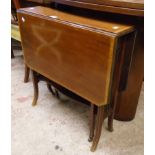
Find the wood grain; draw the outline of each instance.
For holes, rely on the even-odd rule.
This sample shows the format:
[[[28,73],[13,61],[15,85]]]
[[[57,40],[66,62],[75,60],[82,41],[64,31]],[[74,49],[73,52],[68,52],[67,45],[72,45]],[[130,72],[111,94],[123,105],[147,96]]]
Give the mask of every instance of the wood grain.
[[[85,17],[79,17],[50,9],[42,7],[36,7],[33,9],[22,9],[18,11],[18,16],[25,58],[26,63],[29,67],[48,78],[70,90],[82,97],[95,104],[99,106],[107,104],[109,99],[110,87],[112,75],[112,71],[113,65],[115,58],[115,48],[117,41],[117,37],[129,32],[133,31],[133,27],[119,24],[119,30],[112,29],[116,24],[108,22],[97,21],[96,20],[97,24],[95,24],[95,20],[89,19]],[[58,19],[54,19],[49,17],[49,15],[53,16],[58,16]],[[85,18],[87,26],[83,23]],[[71,22],[74,21],[74,24]]]
[[[124,24],[116,22],[109,22],[111,21],[93,19],[82,16],[80,16],[72,14],[65,12],[59,11],[55,9],[51,9],[51,8],[36,6],[38,7],[26,8],[21,9],[17,12],[22,12],[26,14],[31,14],[34,16],[40,17],[41,18],[45,18],[49,20],[53,20],[58,22],[61,21],[61,23],[64,22],[64,24],[69,24],[72,26],[81,27],[82,30],[82,25],[85,29],[89,28],[97,31],[102,30],[100,31],[105,31],[111,33],[113,33],[117,35],[122,35],[126,33],[130,32],[133,30],[133,26],[132,26],[128,24]]]
[[[144,9],[144,0],[70,0],[72,1],[76,1],[90,3],[102,5],[106,5],[113,6],[122,7],[131,8],[140,9]]]
[[[107,12],[122,14],[138,16],[144,16],[144,1],[142,0],[53,0],[56,2],[62,4],[78,7],[83,8],[94,10],[102,11]]]

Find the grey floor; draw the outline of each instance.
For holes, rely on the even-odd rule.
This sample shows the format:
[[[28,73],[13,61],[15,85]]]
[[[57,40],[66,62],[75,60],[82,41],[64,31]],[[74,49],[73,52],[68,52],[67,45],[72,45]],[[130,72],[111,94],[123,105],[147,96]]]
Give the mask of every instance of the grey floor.
[[[137,111],[135,119],[133,121],[127,122],[114,121],[114,132],[111,133],[107,131],[107,119],[104,123],[100,140],[97,150],[93,153],[90,152],[91,143],[88,142],[89,129],[88,126],[88,114],[89,110],[87,106],[74,101],[69,99],[61,94],[62,99],[58,100],[52,96],[50,92],[48,91],[44,82],[39,83],[40,94],[37,106],[33,107],[31,105],[33,97],[33,93],[32,80],[25,84],[23,81],[24,70],[23,59],[22,57],[18,55],[18,51],[14,52],[17,56],[13,59],[11,64],[12,72],[12,116],[12,155],[92,155],[142,155],[144,151],[143,147],[144,136],[143,138],[144,130],[144,117],[143,102],[144,104],[143,95],[143,87],[142,89],[140,97]]]

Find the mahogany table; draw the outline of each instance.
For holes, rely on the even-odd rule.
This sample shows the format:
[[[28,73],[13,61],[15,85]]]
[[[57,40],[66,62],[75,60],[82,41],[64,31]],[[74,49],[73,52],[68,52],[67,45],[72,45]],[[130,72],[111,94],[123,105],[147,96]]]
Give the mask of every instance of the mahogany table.
[[[22,47],[23,47],[25,63],[32,70],[34,90],[34,99],[32,104],[36,105],[38,97],[38,74],[70,90],[87,100],[91,103],[90,114],[90,133],[89,140],[93,141],[91,151],[95,151],[100,138],[105,111],[107,110],[108,118],[108,127],[109,131],[113,131],[113,119],[119,90],[124,90],[125,84],[121,81],[128,72],[130,68],[130,64],[132,57],[137,33],[135,27],[129,24],[124,24],[104,19],[105,20],[94,19],[87,17],[75,15],[54,9],[43,7],[31,7],[18,10],[18,18],[21,35]],[[95,115],[95,106],[97,108],[97,112]]]
[[[121,81],[123,86],[124,84],[124,88],[119,90],[118,93],[118,97],[116,107],[115,115],[115,119],[121,120],[124,121],[128,121],[132,120],[135,116],[138,102],[144,78],[144,0],[53,0],[53,1],[58,3],[59,4],[64,4],[64,8],[66,8],[66,10],[69,10],[74,13],[75,12],[81,15],[86,15],[84,14],[90,15],[90,17],[98,18],[101,17],[107,18],[111,20],[114,20],[125,23],[129,23],[135,25],[135,26],[137,30],[137,35],[135,43],[135,49],[132,57],[132,61],[130,63],[130,69],[128,73],[123,75]],[[67,6],[72,6],[68,9]]]
[[[74,14],[74,13],[78,14],[82,16],[88,15],[91,18],[97,18],[95,19],[102,17],[112,20],[125,23],[129,23],[135,25],[135,26],[137,30],[137,35],[135,43],[135,49],[132,57],[132,61],[130,63],[130,68],[129,72],[125,75],[125,73],[121,80],[122,81],[122,85],[124,85],[124,89],[120,89],[118,92],[118,96],[115,114],[115,119],[126,121],[132,120],[135,116],[139,97],[143,80],[143,75],[144,69],[143,71],[144,55],[144,4],[144,0],[26,0],[21,2],[28,2],[23,4],[23,6],[30,6],[29,2],[37,2],[41,4],[49,3],[54,4],[53,6],[59,9],[63,8],[65,10]],[[71,97],[79,100],[86,103],[87,101],[82,99],[76,94],[68,90],[63,87],[59,86],[59,90],[67,95]],[[52,7],[52,5],[46,5],[49,7]],[[58,5],[63,3],[63,6]]]
[[[21,26],[22,41],[24,49],[26,63],[32,69],[34,89],[35,94],[33,103],[35,106],[38,96],[38,81],[37,77],[39,73],[50,80],[54,81],[62,86],[62,88],[68,88],[64,92],[74,92],[70,95],[80,96],[91,103],[90,120],[90,133],[89,140],[93,142],[91,150],[95,151],[101,134],[102,122],[105,117],[104,113],[108,108],[108,128],[111,132],[113,128],[113,117],[119,120],[128,121],[133,119],[135,115],[143,79],[143,63],[144,49],[143,45],[144,39],[144,28],[143,24],[144,20],[144,4],[143,0],[94,0],[53,0],[54,4],[50,6],[66,12],[65,14],[58,13],[61,19],[57,21],[57,12],[51,12],[47,9],[37,8],[33,10],[33,8],[21,10],[19,17],[20,26]],[[38,13],[37,17],[48,20],[45,22],[41,22],[34,16]],[[72,50],[67,49],[67,45],[70,41],[70,47],[75,50]],[[74,57],[78,59],[79,63],[71,59]],[[58,31],[63,31],[63,37],[60,39],[61,34]],[[97,106],[97,113],[95,121],[95,109]],[[50,26],[55,27],[52,32]],[[78,45],[76,42],[74,39],[78,39]],[[106,52],[102,52],[102,47]],[[112,51],[116,51],[116,56]],[[59,68],[63,72],[58,72]],[[80,43],[81,48],[77,47]],[[68,74],[70,73],[74,74],[71,76]],[[52,19],[52,23],[48,22]],[[87,50],[83,50],[84,46]],[[94,47],[94,51],[90,49]],[[50,45],[50,40],[53,40]],[[49,15],[51,19],[47,18]],[[22,22],[25,23],[23,27]],[[91,42],[90,38],[94,40]],[[47,35],[53,33],[53,35]]]

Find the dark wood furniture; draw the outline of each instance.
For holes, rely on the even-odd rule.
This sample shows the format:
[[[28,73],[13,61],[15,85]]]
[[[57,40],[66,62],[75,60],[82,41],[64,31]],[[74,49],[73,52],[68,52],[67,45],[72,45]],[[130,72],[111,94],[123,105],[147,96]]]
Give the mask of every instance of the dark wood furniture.
[[[105,117],[104,114],[106,106],[108,113],[108,128],[111,132],[113,129],[113,123],[114,113],[118,97],[118,90],[124,89],[125,85],[120,84],[120,80],[129,72],[136,36],[136,32],[134,26],[123,24],[116,22],[111,22],[107,20],[92,19],[87,17],[70,14],[62,11],[58,11],[55,9],[51,9],[43,7],[32,7],[18,10],[18,16],[25,61],[26,65],[32,70],[34,90],[34,96],[33,105],[36,105],[38,97],[38,81],[37,74],[39,74],[71,91],[87,100],[91,103],[90,128],[90,133],[89,140],[94,142],[93,143],[90,151],[95,151],[101,134],[102,124]],[[95,116],[95,106],[97,109],[97,113]]]
[[[109,20],[114,21],[125,23],[128,23],[134,25],[137,31],[137,35],[135,43],[135,48],[130,65],[130,70],[128,74],[122,79],[124,82],[126,86],[124,89],[118,91],[118,97],[115,114],[115,119],[124,121],[128,121],[132,120],[135,116],[139,97],[143,80],[143,75],[144,71],[143,67],[144,63],[144,19],[144,1],[142,0],[86,0],[51,0],[51,3],[46,3],[46,6],[51,7],[53,6],[59,9],[63,8],[65,10],[74,14],[74,13],[83,16],[87,15],[91,18],[96,18],[96,19],[101,17],[106,18]],[[41,0],[34,0],[35,1],[35,3],[31,2],[29,1],[34,1],[32,0],[22,0],[24,1],[19,1],[22,2],[23,7],[36,5],[37,4],[41,5],[45,5],[45,1]],[[79,97],[79,96],[68,90],[63,87],[59,87],[59,91],[73,98],[83,101],[85,101]],[[61,7],[60,4],[65,4]]]
[[[122,89],[118,90],[118,97],[116,107],[115,115],[115,119],[125,121],[129,121],[135,118],[136,110],[140,93],[144,77],[144,0],[89,0],[55,0],[53,1],[57,3],[57,7],[60,4],[64,4],[63,8],[66,8],[67,11],[70,10],[70,12],[78,14],[82,16],[88,15],[91,18],[107,18],[108,20],[121,22],[124,23],[128,23],[134,25],[137,31],[137,35],[135,43],[135,49],[132,56],[132,60],[130,63],[130,69],[127,75],[122,76],[121,82],[122,81],[122,85],[124,82],[125,87]],[[72,7],[67,7],[70,6]]]
[[[21,6],[24,7],[30,7],[39,5],[44,6],[45,6],[49,7],[52,1],[53,3],[53,0],[18,0]]]
[[[123,14],[129,15],[140,16],[144,16],[144,0],[55,0],[53,1],[62,4],[64,4],[72,6],[94,10],[107,12]]]

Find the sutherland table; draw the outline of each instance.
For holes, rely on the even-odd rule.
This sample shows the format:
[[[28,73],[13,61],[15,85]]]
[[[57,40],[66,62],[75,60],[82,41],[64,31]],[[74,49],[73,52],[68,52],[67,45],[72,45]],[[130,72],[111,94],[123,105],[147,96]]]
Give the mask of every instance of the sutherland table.
[[[90,134],[89,139],[94,141],[91,148],[93,152],[96,148],[100,137],[103,120],[104,108],[109,104],[108,113],[108,127],[110,131],[113,129],[113,118],[118,94],[118,90],[122,90],[126,86],[122,83],[121,79],[129,73],[131,60],[134,49],[134,45],[136,36],[136,32],[133,26],[108,21],[91,19],[91,18],[74,15],[48,8],[42,7],[35,7],[31,8],[26,8],[18,10],[18,17],[21,35],[22,44],[24,52],[25,62],[34,73],[38,73],[70,90],[78,95],[91,102],[90,129]],[[37,84],[35,74],[33,74],[33,78],[35,94],[33,104],[35,106],[37,99]],[[97,114],[95,120],[95,107],[97,107]]]
[[[114,118],[118,120],[124,121],[128,121],[133,120],[135,116],[142,85],[143,84],[144,76],[144,0],[54,0],[52,1],[57,3],[57,7],[59,10],[60,6],[58,5],[63,4],[65,9],[68,11],[69,10],[73,13],[77,13],[82,16],[88,15],[92,18],[96,19],[102,17],[109,19],[113,21],[115,20],[119,22],[128,23],[135,26],[136,32],[137,30],[137,35],[135,43],[135,49],[132,56],[132,59],[129,73],[125,75],[127,76],[122,77],[122,85],[124,82],[125,86],[124,89],[122,89],[118,91],[118,95],[116,107],[115,114]]]

